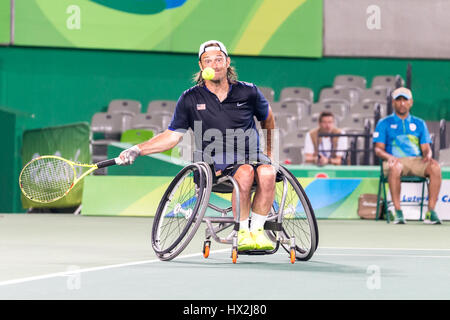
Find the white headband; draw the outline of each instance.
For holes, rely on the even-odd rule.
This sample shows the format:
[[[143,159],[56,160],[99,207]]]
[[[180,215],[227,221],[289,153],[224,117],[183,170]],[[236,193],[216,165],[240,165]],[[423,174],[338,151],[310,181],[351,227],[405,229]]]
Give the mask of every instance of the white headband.
[[[207,51],[216,50],[223,52],[227,57],[228,55],[227,50],[225,46],[220,41],[214,40],[210,40],[201,44],[199,49],[199,53],[198,55],[200,60],[202,54]],[[214,46],[206,47],[211,44],[215,45]]]

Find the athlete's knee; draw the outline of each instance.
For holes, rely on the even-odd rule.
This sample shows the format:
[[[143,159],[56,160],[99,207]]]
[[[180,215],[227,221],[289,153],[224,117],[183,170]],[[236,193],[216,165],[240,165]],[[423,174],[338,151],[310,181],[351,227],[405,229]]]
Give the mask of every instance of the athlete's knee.
[[[239,167],[234,176],[234,177],[237,182],[239,186],[240,190],[245,192],[250,190],[253,184],[255,175],[254,176],[254,171],[252,166],[247,164],[244,164]]]
[[[264,189],[269,190],[273,189],[275,184],[276,173],[275,168],[271,165],[262,165],[257,168],[257,180],[260,187]]]

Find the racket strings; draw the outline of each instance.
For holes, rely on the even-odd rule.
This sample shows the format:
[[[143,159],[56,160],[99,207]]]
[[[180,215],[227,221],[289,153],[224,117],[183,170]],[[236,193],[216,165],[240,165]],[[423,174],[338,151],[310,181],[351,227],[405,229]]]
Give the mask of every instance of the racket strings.
[[[50,202],[63,196],[71,187],[75,178],[72,166],[68,163],[62,160],[54,158],[43,158],[32,162],[23,170],[21,177],[21,186],[25,194],[32,200],[44,202]]]

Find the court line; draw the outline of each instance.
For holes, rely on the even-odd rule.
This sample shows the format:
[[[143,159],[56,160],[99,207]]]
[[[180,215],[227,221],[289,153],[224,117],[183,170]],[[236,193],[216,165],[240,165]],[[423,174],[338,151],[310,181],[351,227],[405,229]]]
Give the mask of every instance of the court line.
[[[33,281],[46,279],[56,277],[70,276],[81,273],[103,270],[144,264],[148,264],[162,261],[158,259],[148,260],[140,261],[118,264],[103,266],[94,267],[54,273],[37,276],[8,280],[0,282],[0,286],[4,286],[9,285],[16,284]],[[196,253],[178,256],[176,259],[180,259],[194,257],[199,256],[204,254],[201,251],[200,253]],[[215,250],[210,252],[210,254],[225,252],[231,249],[221,249],[219,250]]]
[[[0,282],[0,286],[4,286],[21,283],[40,280],[57,277],[71,276],[75,274],[110,269],[146,264],[149,264],[162,261],[158,259],[153,259],[151,260],[147,260],[118,264],[94,267],[54,273],[10,280]],[[334,253],[324,253],[316,252],[315,256],[356,256],[393,257],[401,257],[424,258],[450,258],[450,256],[439,256],[409,255],[379,254],[366,254]],[[450,251],[450,249],[433,249],[411,248],[370,248],[348,247],[319,247],[318,250],[322,249],[343,250],[384,250],[391,251],[395,250],[404,251]],[[202,255],[204,254],[200,252],[201,253],[196,253],[178,256],[176,259],[190,258]],[[214,250],[209,253],[212,254],[220,253],[229,251],[229,248],[226,249]],[[278,252],[277,254],[286,254]]]

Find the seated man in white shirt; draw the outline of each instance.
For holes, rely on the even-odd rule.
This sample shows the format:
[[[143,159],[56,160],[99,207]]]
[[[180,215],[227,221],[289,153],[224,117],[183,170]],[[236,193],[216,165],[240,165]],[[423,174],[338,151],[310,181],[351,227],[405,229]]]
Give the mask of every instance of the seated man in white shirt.
[[[306,163],[311,163],[319,165],[324,165],[328,164],[337,165],[341,165],[343,157],[345,156],[345,152],[341,150],[347,150],[347,137],[319,137],[319,134],[343,134],[343,131],[335,127],[335,119],[333,113],[326,111],[320,113],[318,122],[320,127],[310,130],[307,134],[305,138],[304,154]]]

